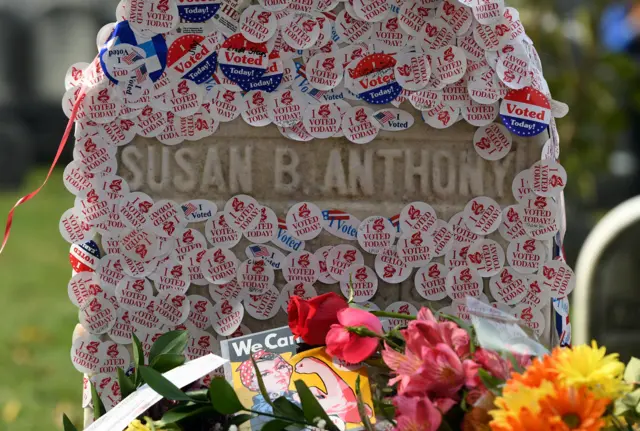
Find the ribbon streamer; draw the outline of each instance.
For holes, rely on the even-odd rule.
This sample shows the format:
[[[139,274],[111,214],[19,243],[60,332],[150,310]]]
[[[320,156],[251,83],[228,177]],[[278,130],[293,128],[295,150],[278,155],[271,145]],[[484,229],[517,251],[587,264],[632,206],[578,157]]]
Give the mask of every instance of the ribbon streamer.
[[[0,253],[1,255],[8,241],[10,234],[15,210],[21,205],[27,202],[36,196],[41,191],[48,181],[65,147],[73,126],[80,106],[84,99],[85,91],[83,87],[75,103],[68,122],[65,131],[61,140],[55,157],[51,165],[47,175],[40,187],[28,194],[20,198],[9,212],[7,218],[3,240],[0,249]]]

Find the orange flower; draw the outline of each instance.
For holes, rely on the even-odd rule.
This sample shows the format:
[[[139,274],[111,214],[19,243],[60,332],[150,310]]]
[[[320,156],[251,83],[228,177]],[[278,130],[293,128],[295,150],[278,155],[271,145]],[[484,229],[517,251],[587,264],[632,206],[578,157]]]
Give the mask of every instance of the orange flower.
[[[511,379],[507,383],[504,389],[505,393],[522,385],[534,388],[539,387],[544,380],[553,382],[559,374],[555,368],[555,355],[560,351],[557,349],[553,351],[553,356],[544,356],[541,361],[539,358],[534,359],[529,367],[522,374],[512,373]]]

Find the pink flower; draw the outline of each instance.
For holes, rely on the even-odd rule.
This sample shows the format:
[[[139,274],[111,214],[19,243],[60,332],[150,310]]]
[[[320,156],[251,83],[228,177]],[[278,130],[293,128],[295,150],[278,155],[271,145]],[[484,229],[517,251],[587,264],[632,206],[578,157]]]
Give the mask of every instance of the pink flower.
[[[469,356],[470,337],[466,331],[458,326],[453,322],[444,322],[440,323],[433,320],[417,320],[409,323],[407,329],[402,332],[407,342],[407,346],[411,346],[415,351],[423,347],[433,347],[440,343],[444,343],[451,347],[459,357],[464,358]]]
[[[452,397],[461,389],[465,382],[465,369],[460,359],[452,349],[444,343],[440,343],[434,348],[428,350],[424,356],[424,362],[422,368],[422,376],[429,381],[429,390],[443,397]]]
[[[381,356],[389,368],[395,372],[396,377],[389,381],[390,385],[398,383],[398,391],[400,394],[409,393],[424,393],[427,389],[430,382],[422,374],[423,359],[420,355],[415,353],[407,346],[404,354],[396,351],[386,344]],[[421,349],[418,353],[422,353]]]
[[[440,427],[442,420],[442,416],[440,412],[427,397],[408,397],[400,395],[394,398],[394,404],[396,407],[396,417],[397,425],[393,431],[436,431]]]
[[[510,362],[498,354],[497,352],[479,348],[474,354],[474,359],[478,364],[480,368],[482,368],[488,372],[494,377],[504,380],[508,380],[511,372],[512,367]]]
[[[345,308],[338,312],[337,316],[339,323],[332,325],[325,339],[327,345],[326,352],[330,355],[346,361],[348,363],[355,364],[363,361],[370,357],[376,350],[379,344],[379,339],[374,337],[361,336],[350,331],[345,327],[364,327],[377,334],[382,334],[382,325],[379,319],[370,313],[363,310],[352,308]]]

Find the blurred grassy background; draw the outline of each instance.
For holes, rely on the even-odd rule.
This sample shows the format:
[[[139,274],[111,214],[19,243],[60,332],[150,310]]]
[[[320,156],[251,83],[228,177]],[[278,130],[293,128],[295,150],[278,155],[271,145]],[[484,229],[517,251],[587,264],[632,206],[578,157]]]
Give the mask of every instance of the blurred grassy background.
[[[0,285],[3,296],[0,302],[0,313],[4,328],[0,333],[0,430],[15,431],[41,431],[61,429],[61,412],[66,412],[76,424],[82,424],[81,403],[82,378],[70,362],[71,335],[77,321],[77,310],[68,299],[66,286],[71,274],[71,269],[67,259],[69,247],[59,234],[58,223],[60,215],[73,204],[73,196],[63,188],[62,169],[57,169],[40,195],[16,210],[11,239],[0,258]],[[19,192],[0,194],[0,219],[3,227],[6,214],[19,198],[38,187],[46,175],[46,169],[34,169]]]

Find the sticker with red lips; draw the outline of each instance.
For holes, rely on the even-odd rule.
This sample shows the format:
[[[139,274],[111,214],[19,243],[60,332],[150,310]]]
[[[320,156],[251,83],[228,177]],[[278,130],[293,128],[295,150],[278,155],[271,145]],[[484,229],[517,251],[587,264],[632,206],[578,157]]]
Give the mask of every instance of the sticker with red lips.
[[[99,266],[96,273],[99,278],[100,284],[102,287],[114,290],[120,281],[125,277],[124,268],[124,257],[119,254],[109,254],[100,259]]]
[[[415,201],[405,206],[400,213],[400,228],[403,233],[409,233],[415,231],[422,231],[427,232],[431,231],[437,219],[436,212],[431,205],[424,202]]]
[[[530,184],[532,190],[536,195],[548,197],[559,197],[566,185],[567,181],[567,174],[564,168],[557,162],[553,160],[547,159],[535,163],[528,171],[528,184]]]
[[[80,309],[79,316],[80,323],[90,334],[99,335],[107,333],[115,323],[117,317],[116,315],[116,311],[112,303],[104,297],[97,296],[87,300]]]
[[[278,126],[283,127],[291,127],[301,122],[307,104],[299,92],[291,89],[286,89],[270,93],[267,99],[267,109],[268,115],[272,122]]]
[[[393,245],[396,237],[395,232],[396,230],[390,221],[386,217],[378,216],[372,216],[362,221],[358,228],[357,239],[359,244],[367,253],[374,254],[378,254],[384,249]]]
[[[502,211],[499,204],[489,197],[476,197],[467,203],[464,210],[464,218],[468,228],[473,232],[479,235],[486,235],[492,233],[500,227]]]
[[[244,301],[245,309],[250,316],[258,320],[268,320],[276,316],[276,315],[280,310],[280,292],[272,285],[263,295],[246,295]]]
[[[190,302],[188,298],[182,294],[178,294],[171,292],[160,292],[156,298],[154,313],[160,322],[171,327],[184,323],[188,318],[190,307]]]
[[[190,278],[188,264],[179,262],[173,257],[159,265],[155,272],[150,277],[154,282],[157,291],[161,293],[166,292],[170,292],[178,294],[186,294],[187,291],[190,285]]]
[[[346,138],[351,142],[358,144],[365,144],[370,142],[376,138],[381,128],[380,123],[373,117],[374,113],[373,109],[365,106],[355,106],[349,108],[342,118],[342,129]]]
[[[462,266],[450,270],[446,278],[446,287],[447,295],[453,300],[465,300],[466,297],[480,297],[483,289],[482,277],[473,269],[466,266]]]
[[[378,277],[373,269],[362,264],[352,266],[346,271],[347,281],[340,281],[340,288],[342,293],[345,298],[351,298],[351,292],[353,292],[353,301],[357,303],[365,302],[374,297],[378,289]]]
[[[253,197],[246,195],[236,195],[227,201],[224,208],[225,220],[230,227],[243,233],[253,230],[260,222],[261,218],[261,207]]]
[[[431,237],[428,232],[420,231],[416,231],[403,234],[403,236],[398,240],[397,251],[399,257],[404,261],[406,265],[412,268],[417,268],[427,265],[432,259],[434,252],[434,245]]]
[[[228,336],[234,333],[239,328],[244,315],[245,310],[242,304],[239,300],[226,300],[226,299],[217,303],[212,312],[212,326],[216,333],[223,336]]]
[[[354,69],[347,71],[353,81],[355,92],[361,99],[371,104],[383,104],[388,103],[395,99],[401,93],[402,88],[396,79],[394,69],[396,61],[392,56],[385,54],[370,54],[359,61]]]
[[[413,316],[417,315],[418,311],[416,307],[410,303],[403,301],[399,301],[393,303],[386,307],[384,311],[391,313],[403,314],[409,316]],[[382,321],[383,328],[385,331],[389,331],[398,326],[405,326],[410,322],[406,319],[398,318],[383,318]]]
[[[284,313],[288,313],[288,307],[292,296],[296,296],[301,298],[305,300],[309,300],[319,295],[316,290],[312,284],[296,282],[290,282],[285,285],[280,294],[280,302],[281,308]]]
[[[236,83],[243,82],[250,82],[258,79],[267,71],[268,55],[268,51],[265,43],[258,43],[247,40],[244,35],[237,33],[225,40],[219,52],[219,59],[220,69],[227,78]]]
[[[322,231],[322,222],[323,218],[321,210],[315,204],[308,202],[300,202],[291,207],[287,213],[286,220],[287,229],[294,238],[305,241],[313,239],[320,235]]]
[[[528,236],[518,213],[517,205],[512,205],[504,208],[502,215],[502,221],[499,230],[500,235],[507,241],[517,241],[524,238],[528,238]]]
[[[416,273],[414,279],[414,285],[420,296],[430,301],[438,301],[447,297],[446,284],[446,278],[449,272],[449,270],[442,263],[433,262],[419,269]]]
[[[326,91],[335,88],[342,81],[344,70],[336,54],[331,53],[327,54],[321,52],[310,58],[305,64],[306,77],[310,85],[317,89]]]
[[[85,301],[96,296],[103,291],[100,286],[100,278],[96,273],[90,272],[84,272],[74,275],[69,282],[67,288],[68,294],[71,301],[75,306],[80,308],[84,305]]]
[[[227,221],[228,215],[223,211],[217,213],[212,219],[208,220],[205,226],[205,235],[209,243],[214,247],[231,248],[235,246],[240,240],[242,236],[241,232],[231,227]]]
[[[159,254],[159,243],[158,236],[146,229],[129,229],[124,231],[119,241],[120,249],[121,253],[126,256],[135,261],[141,261],[145,262],[151,260]]]
[[[287,282],[300,282],[312,284],[318,280],[320,273],[320,268],[318,260],[313,253],[305,251],[298,251],[289,254],[285,259],[282,266],[282,274]]]
[[[81,244],[93,238],[95,234],[95,230],[87,221],[85,216],[81,212],[74,208],[70,208],[63,214],[59,222],[59,230],[62,237],[68,242],[72,244]]]
[[[80,372],[85,373],[95,373],[102,362],[103,358],[99,353],[102,342],[99,338],[87,333],[79,337],[73,342],[70,353],[73,366]]]
[[[310,135],[319,139],[325,139],[335,136],[341,129],[341,125],[342,117],[339,109],[337,105],[333,103],[325,103],[320,105],[309,105],[305,111],[303,118],[303,124]]]
[[[493,161],[502,159],[509,153],[512,147],[512,135],[502,124],[492,123],[492,124],[479,128],[475,133],[473,141],[475,150],[483,159]]]
[[[348,12],[346,8],[337,15],[334,25],[335,31],[339,38],[339,42],[350,44],[354,44],[360,41],[364,41],[368,39],[372,33],[373,29],[373,25],[371,23],[358,19]]]
[[[232,251],[218,247],[215,247],[206,251],[201,260],[200,267],[202,275],[211,283],[216,284],[225,284],[236,278],[237,273],[238,261],[235,255]]]
[[[333,284],[337,283],[337,280],[333,278],[331,274],[328,272],[327,259],[330,253],[334,246],[324,246],[315,251],[314,255],[317,259],[319,264],[320,272],[318,281],[324,284]]]
[[[546,260],[546,252],[544,243],[525,237],[510,243],[507,249],[507,259],[512,268],[520,273],[525,274],[532,274],[538,271]]]
[[[539,196],[533,196],[522,201],[517,207],[520,218],[522,221],[524,228],[528,235],[535,239],[542,240],[549,240],[555,236],[559,229],[557,221],[558,215],[558,205],[550,198]]]
[[[148,221],[146,225],[152,232],[159,236],[171,238],[177,238],[182,235],[187,225],[187,221],[181,208],[177,203],[169,200],[160,200],[153,205],[149,211],[148,216]]]
[[[153,297],[153,290],[150,282],[144,278],[139,278],[125,277],[120,281],[115,290],[115,295],[121,307],[127,310],[132,311],[145,310]]]
[[[404,261],[399,256],[395,247],[388,247],[381,250],[379,254],[376,255],[374,267],[376,273],[381,280],[391,284],[398,284],[408,279],[412,272],[412,268],[408,267]]]
[[[255,127],[262,127],[272,123],[269,117],[267,109],[267,99],[268,95],[266,91],[260,90],[254,90],[246,93],[243,98],[243,102],[242,117],[245,122]]]
[[[406,46],[409,41],[409,36],[405,30],[401,28],[398,22],[398,18],[394,16],[383,21],[375,24],[371,39],[379,43],[385,53],[399,52]]]
[[[475,243],[469,247],[467,254],[467,263],[469,267],[476,271],[481,277],[492,277],[501,271],[505,263],[505,254],[501,245],[493,240],[485,239]]]
[[[505,267],[497,274],[492,277],[489,282],[489,287],[493,298],[500,303],[508,305],[515,305],[521,302],[527,295],[528,288],[527,283],[527,279],[512,268],[508,267]]]
[[[244,294],[256,295],[260,295],[267,291],[274,282],[275,280],[275,274],[273,269],[264,259],[250,259],[243,262],[240,266],[237,273],[237,280],[239,287]]]
[[[190,309],[186,324],[189,329],[205,330],[211,326],[211,315],[213,308],[213,306],[210,300],[200,295],[191,295],[187,297],[190,304]]]
[[[331,249],[326,257],[326,269],[330,277],[341,282],[349,282],[348,271],[352,265],[360,265],[364,264],[364,259],[362,253],[356,248],[350,245],[343,244],[335,246]]]
[[[426,55],[419,53],[404,53],[396,55],[396,63],[394,67],[395,77],[402,88],[412,91],[420,90],[427,86],[430,80],[431,74],[431,68],[429,59]]]
[[[167,93],[167,102],[170,110],[178,117],[187,117],[193,115],[200,110],[204,96],[204,88],[190,80],[182,79],[173,84]]]
[[[248,41],[258,43],[265,42],[275,35],[277,28],[277,19],[275,14],[259,6],[250,6],[242,12],[240,19],[240,31]]]

